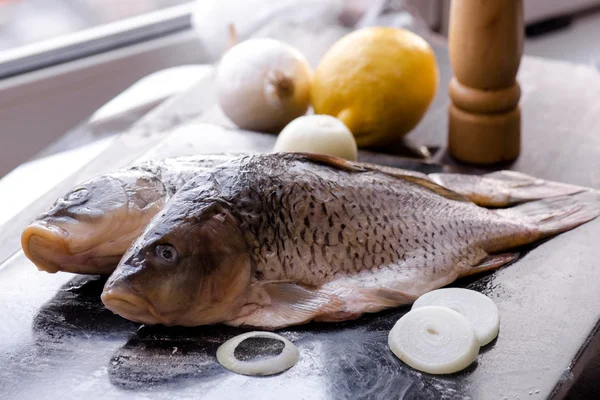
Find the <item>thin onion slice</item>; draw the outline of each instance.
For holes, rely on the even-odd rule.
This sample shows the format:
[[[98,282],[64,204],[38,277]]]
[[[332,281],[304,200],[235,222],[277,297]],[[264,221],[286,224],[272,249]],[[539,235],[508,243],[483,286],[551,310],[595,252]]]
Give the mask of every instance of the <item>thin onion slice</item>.
[[[472,326],[480,345],[483,346],[489,343],[498,335],[500,322],[498,309],[493,300],[479,292],[467,289],[459,288],[443,288],[426,293],[417,299],[414,303],[412,309],[427,306],[441,306],[449,308],[459,313],[468,319]]]
[[[476,358],[479,352],[479,344],[469,321],[459,313],[448,308],[435,306],[427,306],[411,310],[398,320],[390,332],[388,339],[389,347],[398,358],[415,369],[432,374],[448,374],[460,371],[470,365]]]
[[[277,374],[290,368],[297,362],[299,355],[298,348],[288,340],[281,336],[270,332],[263,332],[255,331],[239,335],[228,340],[219,347],[216,354],[219,362],[222,366],[234,372],[245,375],[262,376]],[[274,339],[283,342],[284,346],[280,353],[271,357],[266,356],[256,360],[241,360],[235,357],[235,353],[236,349],[245,339],[261,338]]]

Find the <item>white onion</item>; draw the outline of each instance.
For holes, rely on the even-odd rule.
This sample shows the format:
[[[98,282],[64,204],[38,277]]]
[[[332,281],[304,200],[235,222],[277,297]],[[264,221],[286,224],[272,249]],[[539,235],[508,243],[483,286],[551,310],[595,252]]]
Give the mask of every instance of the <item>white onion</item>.
[[[310,104],[310,88],[313,76],[312,70],[304,56],[295,48],[277,40],[269,38],[255,38],[239,43],[228,51],[221,60],[217,69],[216,88],[218,102],[225,115],[240,128],[265,132],[278,132],[292,120],[306,113]]]
[[[351,132],[342,121],[332,116],[326,115],[310,115],[297,118],[288,124],[279,135],[275,144],[274,151],[279,152],[304,152],[329,155],[344,158],[348,160],[355,161],[357,157],[357,147],[355,139]]]
[[[426,306],[441,306],[449,308],[459,313],[468,319],[472,326],[476,336],[481,346],[488,344],[498,335],[499,329],[499,315],[497,306],[490,298],[479,292],[467,289],[459,288],[444,288],[429,292],[423,295],[416,300],[413,305],[413,309]]]
[[[460,314],[448,308],[435,306],[427,306],[414,309],[405,314],[394,326],[389,334],[388,343],[391,350],[400,360],[417,370],[433,374],[448,374],[460,371],[470,365],[477,357],[479,350],[479,344],[468,320]]]
[[[281,336],[270,332],[249,332],[230,339],[219,347],[216,354],[219,362],[226,368],[234,372],[245,375],[250,375],[263,376],[276,374],[291,368],[297,361],[299,356],[299,352],[296,346],[288,340]],[[257,360],[243,361],[236,358],[234,354],[236,348],[245,340],[250,338],[266,338],[279,340],[284,343],[284,347],[278,355],[269,358],[265,358]]]

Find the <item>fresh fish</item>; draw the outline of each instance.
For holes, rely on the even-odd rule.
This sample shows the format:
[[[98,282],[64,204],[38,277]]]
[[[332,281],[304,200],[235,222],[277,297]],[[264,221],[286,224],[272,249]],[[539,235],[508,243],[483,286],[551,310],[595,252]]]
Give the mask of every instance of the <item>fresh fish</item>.
[[[22,247],[27,257],[41,270],[53,273],[60,271],[88,274],[111,274],[124,252],[152,218],[181,186],[192,177],[207,169],[232,158],[233,154],[219,154],[176,158],[155,162],[149,161],[91,179],[79,185],[57,200],[48,211],[38,216],[22,233]]]
[[[447,285],[460,277],[494,269],[514,261],[519,256],[516,249],[573,228],[599,216],[600,200],[597,193],[591,191],[573,196],[562,196],[527,203],[506,209],[490,210],[478,206],[463,196],[417,174],[390,168],[378,168],[330,157],[301,154],[269,154],[243,157],[220,165],[194,178],[177,192],[125,254],[104,288],[102,300],[106,307],[125,318],[142,323],[191,326],[219,323],[274,329],[310,321],[341,321],[411,302],[427,291]]]

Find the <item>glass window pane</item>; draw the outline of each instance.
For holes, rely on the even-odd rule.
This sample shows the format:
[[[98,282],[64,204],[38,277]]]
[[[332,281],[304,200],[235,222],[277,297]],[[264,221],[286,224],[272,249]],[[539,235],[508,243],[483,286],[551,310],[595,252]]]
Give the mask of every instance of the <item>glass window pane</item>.
[[[192,0],[0,0],[0,51],[10,50],[21,46],[95,27],[147,13],[190,2]]]

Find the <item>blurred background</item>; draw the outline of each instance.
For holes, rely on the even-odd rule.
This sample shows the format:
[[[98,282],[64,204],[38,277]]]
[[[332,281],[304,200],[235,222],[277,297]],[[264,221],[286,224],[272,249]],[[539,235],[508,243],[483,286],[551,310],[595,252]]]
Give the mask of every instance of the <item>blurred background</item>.
[[[446,40],[450,0],[148,0],[0,0],[0,145],[0,178],[23,162],[49,153],[48,146],[79,124],[120,93],[147,75],[172,67],[214,63],[222,47],[212,42],[225,41],[226,37],[218,35],[214,27],[233,15],[246,24],[249,33],[265,22],[266,9],[293,7],[309,3],[318,8],[342,4],[344,8],[360,15],[369,10],[402,9],[393,24],[411,29],[442,46]],[[587,65],[600,68],[600,0],[524,0],[526,31],[525,54]],[[195,32],[191,23],[191,16],[199,7],[205,11],[195,22]],[[203,31],[205,41],[200,42],[198,31]]]
[[[193,0],[6,0],[0,0],[0,52],[36,42],[53,38],[175,6],[193,2]],[[525,17],[528,24],[544,23],[541,29],[537,26],[529,30],[530,36],[526,48],[526,53],[548,57],[594,64],[600,60],[600,51],[594,45],[600,36],[600,14],[594,7],[600,6],[600,0],[525,0]],[[445,34],[447,29],[447,24],[449,0],[408,0],[402,2],[410,5],[412,10],[417,11],[432,30]],[[541,33],[549,33],[547,37],[541,38]],[[215,0],[196,0],[208,3]],[[353,0],[357,3],[367,3],[360,0]],[[234,4],[239,2],[229,1]]]
[[[0,0],[0,51],[11,49],[38,41],[54,38],[63,35],[151,12],[190,2],[190,0],[50,0]]]

